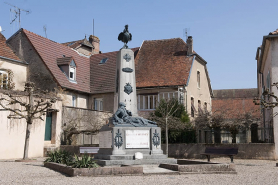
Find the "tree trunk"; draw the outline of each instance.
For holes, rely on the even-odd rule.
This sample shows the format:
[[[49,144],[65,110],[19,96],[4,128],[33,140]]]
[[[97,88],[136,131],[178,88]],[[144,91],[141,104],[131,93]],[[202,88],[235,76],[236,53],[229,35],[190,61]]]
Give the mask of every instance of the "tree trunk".
[[[236,143],[236,134],[232,134],[232,143]]]
[[[166,131],[165,135],[166,139],[166,154],[168,158],[168,121],[167,117],[165,121],[166,121],[165,133]]]
[[[28,89],[29,97],[29,102],[30,108],[27,113],[27,118],[26,123],[27,121],[26,134],[25,139],[24,154],[23,159],[28,159],[29,142],[30,138],[30,133],[31,127],[33,120],[32,118],[33,114],[32,116],[33,110],[33,88],[29,88],[31,89]]]
[[[24,154],[23,159],[28,159],[28,153],[29,147],[30,135],[31,123],[27,122],[26,132],[25,141],[24,150]]]

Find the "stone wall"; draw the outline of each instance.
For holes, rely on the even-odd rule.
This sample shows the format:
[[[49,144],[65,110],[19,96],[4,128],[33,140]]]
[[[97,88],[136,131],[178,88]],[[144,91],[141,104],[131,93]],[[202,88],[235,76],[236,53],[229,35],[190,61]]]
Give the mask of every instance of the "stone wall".
[[[243,143],[244,144],[169,144],[169,157],[178,158],[206,158],[205,156],[201,156],[200,153],[204,153],[206,147],[238,147],[238,154],[233,158],[248,159],[255,159],[274,160],[275,158],[275,152],[274,154],[275,145],[272,143],[251,143],[247,144]],[[163,151],[165,151],[165,144],[163,144],[162,147]],[[217,157],[214,155],[210,157]]]
[[[0,160],[5,159],[10,159],[23,158],[24,146],[25,142],[26,130],[26,119],[8,119],[7,116],[10,115],[10,111],[0,111]],[[43,157],[44,148],[48,146],[52,146],[54,148],[60,147],[61,127],[62,102],[58,101],[53,104],[53,108],[59,110],[59,112],[54,112],[52,118],[51,141],[45,141],[45,128],[46,118],[47,117],[43,116],[43,120],[37,119],[34,120],[31,129],[30,136],[29,149],[28,153],[30,158],[37,157]],[[28,101],[28,97],[22,95],[21,100],[26,102]],[[11,105],[12,109],[13,108],[21,109],[19,105]],[[1,92],[0,94],[0,98],[5,96]]]

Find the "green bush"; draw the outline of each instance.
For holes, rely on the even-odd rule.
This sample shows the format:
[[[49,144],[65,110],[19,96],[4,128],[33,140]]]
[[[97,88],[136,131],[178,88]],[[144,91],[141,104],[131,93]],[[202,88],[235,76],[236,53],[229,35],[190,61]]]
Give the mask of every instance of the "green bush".
[[[72,167],[75,168],[95,168],[100,166],[89,156],[89,155],[85,153],[81,158],[80,160],[79,158],[76,154],[74,157],[74,161],[71,164]]]
[[[68,165],[73,161],[73,157],[69,152],[65,151],[58,150],[50,153],[48,153],[48,158],[43,162],[52,162],[64,164]]]

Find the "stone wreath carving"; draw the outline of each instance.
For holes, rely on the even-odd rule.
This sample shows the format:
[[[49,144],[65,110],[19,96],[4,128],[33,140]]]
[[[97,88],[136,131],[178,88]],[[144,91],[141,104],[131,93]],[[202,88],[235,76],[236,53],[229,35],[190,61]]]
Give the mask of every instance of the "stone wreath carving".
[[[123,58],[128,62],[131,60],[131,56],[129,54],[125,54]]]
[[[126,83],[126,85],[124,87],[124,92],[128,94],[128,95],[132,93],[133,91],[133,89],[130,83]]]
[[[153,143],[153,145],[157,147],[160,145],[160,141],[159,132],[158,134],[156,129],[154,134],[153,135],[153,139],[152,137]]]
[[[116,135],[114,139],[115,145],[116,147],[120,148],[121,147],[123,143],[123,139],[120,132],[119,133],[119,129],[118,128],[118,133],[116,133]]]

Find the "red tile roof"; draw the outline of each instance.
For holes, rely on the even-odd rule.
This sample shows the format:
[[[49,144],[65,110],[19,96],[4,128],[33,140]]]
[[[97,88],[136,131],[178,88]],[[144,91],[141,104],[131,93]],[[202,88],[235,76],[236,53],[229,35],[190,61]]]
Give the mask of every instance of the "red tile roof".
[[[192,63],[193,57],[187,57],[187,49],[186,44],[183,40],[179,38],[171,39],[148,41],[144,41],[144,42],[139,51],[137,50],[140,48],[135,48],[131,49],[135,52],[136,83],[136,87],[148,87],[169,86],[186,85]],[[118,51],[112,52],[99,54],[91,56],[91,93],[99,93],[112,92],[115,90],[116,60]],[[108,58],[108,61],[104,64],[99,64],[103,58]]]
[[[253,118],[260,118],[260,106],[254,104],[253,101],[254,98],[257,97],[257,90],[258,89],[255,88],[251,89],[234,89],[214,90],[213,92],[214,96],[212,99],[212,112],[217,114],[218,113],[225,113],[226,117],[229,118],[234,118],[240,114],[243,113],[252,113]]]
[[[148,41],[144,41],[135,60],[136,72],[136,87],[145,87],[168,86],[185,85],[188,79],[193,57],[187,57],[187,47],[185,42],[180,38],[173,38],[175,39],[156,40]]]
[[[55,42],[43,37],[29,31],[23,29],[23,31],[26,35],[35,49],[46,65],[46,66],[50,71],[56,80],[61,86],[66,88],[84,92],[90,92],[90,65],[89,58],[84,57],[79,55],[77,52],[70,48],[61,44]],[[69,81],[65,74],[61,71],[56,62],[57,58],[62,58],[64,54],[67,57],[73,57],[77,67],[76,70],[76,82],[78,83],[73,83]]]
[[[11,48],[6,44],[6,39],[0,32],[0,56],[11,59],[21,61],[15,54]]]
[[[92,55],[90,59],[91,65],[91,75],[90,73],[91,79],[91,93],[102,93],[113,92],[115,91],[116,66],[117,55],[118,51],[113,51],[115,52],[104,53],[100,54]],[[99,64],[102,59],[105,59],[103,58],[108,58],[108,60],[103,64]],[[135,53],[136,54],[139,48],[132,48],[132,49]]]
[[[64,43],[60,43],[62,44],[69,47],[74,49],[78,47],[78,46],[82,44],[88,47],[93,47],[93,45],[85,38],[81,40],[73,41]]]
[[[61,58],[57,58],[57,63],[58,67],[60,65],[69,65],[70,63],[73,59],[73,57],[63,57]]]

